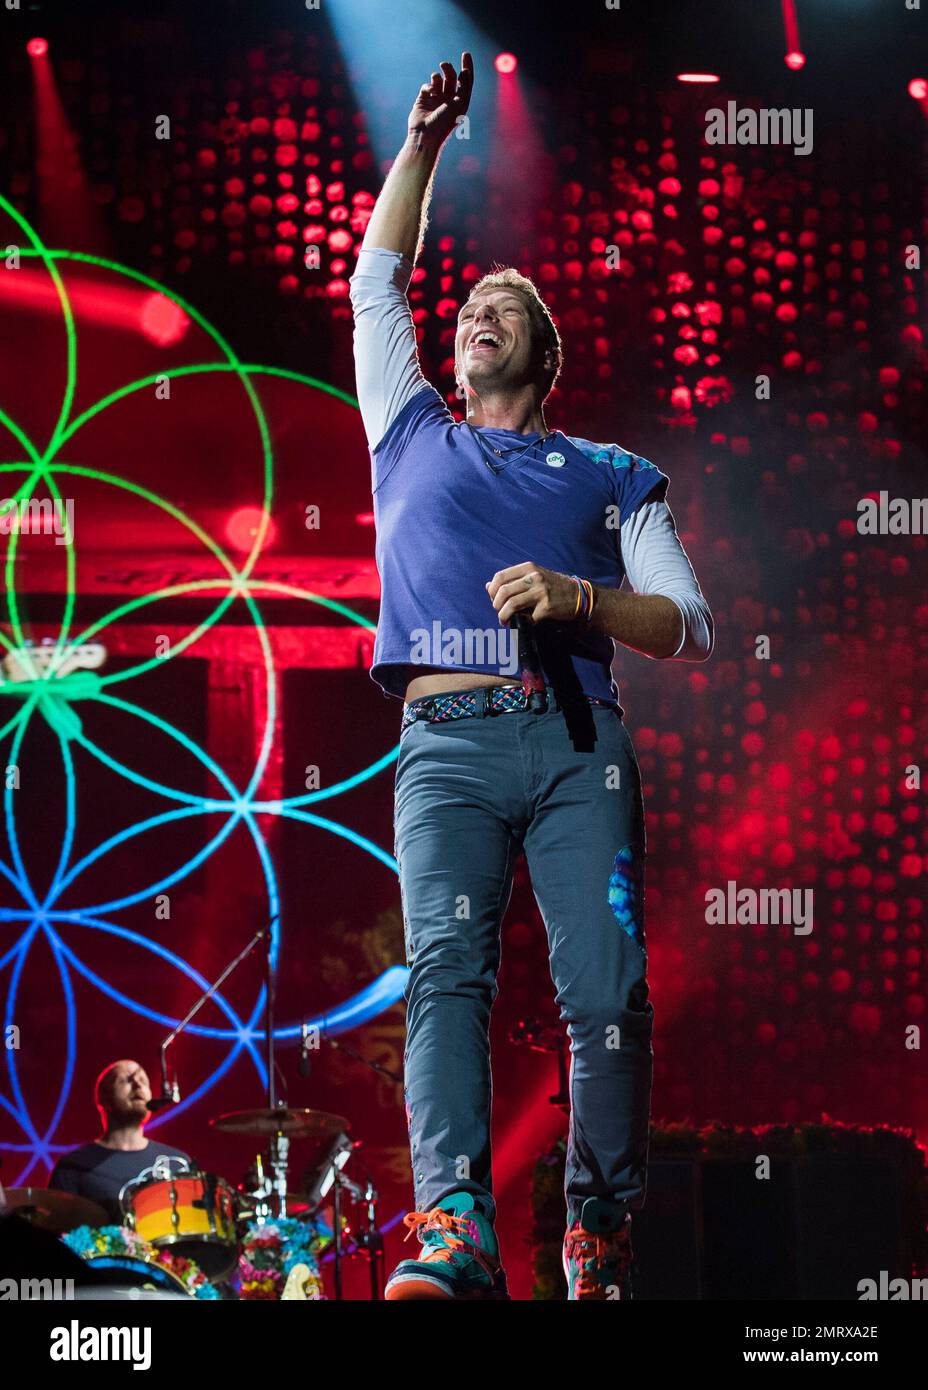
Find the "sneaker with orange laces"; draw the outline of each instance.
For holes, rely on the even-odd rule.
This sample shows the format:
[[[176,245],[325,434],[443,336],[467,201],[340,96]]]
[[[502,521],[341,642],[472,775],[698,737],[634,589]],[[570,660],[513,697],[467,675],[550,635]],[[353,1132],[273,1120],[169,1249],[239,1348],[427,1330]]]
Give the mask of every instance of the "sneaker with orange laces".
[[[563,1266],[568,1288],[568,1301],[600,1301],[629,1298],[628,1274],[633,1255],[630,1236],[631,1215],[615,1204],[598,1198],[588,1198],[583,1203],[578,1220],[574,1222],[565,1237],[563,1249]]]
[[[505,1299],[509,1298],[505,1274],[500,1263],[498,1245],[492,1223],[473,1204],[473,1196],[465,1191],[446,1196],[430,1212],[411,1212],[403,1219],[408,1230],[407,1239],[416,1233],[423,1250],[418,1258],[402,1260],[389,1278],[385,1292],[386,1300]]]

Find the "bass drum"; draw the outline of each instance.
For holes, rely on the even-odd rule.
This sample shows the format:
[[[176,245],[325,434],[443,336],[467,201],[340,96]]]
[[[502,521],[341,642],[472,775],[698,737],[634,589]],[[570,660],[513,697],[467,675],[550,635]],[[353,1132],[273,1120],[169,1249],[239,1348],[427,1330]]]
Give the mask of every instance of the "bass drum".
[[[235,1269],[238,1258],[233,1191],[224,1180],[212,1174],[188,1172],[164,1180],[150,1181],[133,1188],[123,1199],[126,1223],[153,1246],[194,1261],[210,1280],[220,1282],[228,1278]]]
[[[74,1288],[73,1297],[77,1300],[113,1301],[120,1300],[188,1300],[192,1297],[179,1278],[159,1265],[134,1256],[100,1255],[83,1259],[84,1263],[94,1272],[95,1282],[89,1285],[81,1285]]]

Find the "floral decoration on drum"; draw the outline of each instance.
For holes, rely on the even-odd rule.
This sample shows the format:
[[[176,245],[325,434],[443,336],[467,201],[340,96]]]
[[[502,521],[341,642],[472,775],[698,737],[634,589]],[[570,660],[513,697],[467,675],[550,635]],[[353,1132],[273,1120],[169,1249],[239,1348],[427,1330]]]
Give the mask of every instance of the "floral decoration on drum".
[[[320,1244],[320,1237],[315,1225],[291,1218],[250,1225],[244,1240],[238,1270],[240,1285],[239,1297],[244,1300],[281,1300],[290,1275],[298,1265],[305,1266],[307,1273],[300,1278],[301,1291],[292,1296],[312,1301],[323,1300],[325,1296],[316,1253]]]
[[[110,1256],[135,1258],[160,1267],[179,1279],[191,1296],[203,1300],[219,1300],[219,1292],[195,1262],[157,1249],[128,1227],[108,1226],[96,1228],[84,1225],[62,1236],[63,1242],[84,1261],[92,1261],[95,1257]]]

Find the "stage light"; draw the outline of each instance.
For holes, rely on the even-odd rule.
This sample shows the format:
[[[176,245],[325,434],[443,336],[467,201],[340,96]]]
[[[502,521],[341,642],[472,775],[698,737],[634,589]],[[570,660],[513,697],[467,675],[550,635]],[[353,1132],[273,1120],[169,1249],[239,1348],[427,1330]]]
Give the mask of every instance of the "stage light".
[[[30,57],[36,58],[45,56],[48,51],[48,41],[40,37],[35,37],[28,42],[27,47],[27,52]]]
[[[236,549],[247,552],[251,550],[260,529],[264,524],[264,548],[270,547],[276,536],[276,527],[274,523],[260,507],[248,506],[236,509],[230,516],[226,524],[226,534],[229,541]]]
[[[189,327],[190,320],[181,308],[172,300],[160,294],[153,293],[146,296],[143,302],[140,315],[141,330],[149,340],[163,347],[171,345],[181,340]]]
[[[677,74],[676,80],[685,83],[706,83],[704,84],[718,83],[720,79],[719,75],[701,72],[685,72]]]
[[[349,83],[358,106],[364,113],[364,127],[370,141],[371,154],[376,161],[391,160],[396,156],[397,133],[394,116],[383,103],[383,63],[388,48],[391,87],[412,99],[440,59],[447,59],[457,67],[461,52],[468,51],[473,55],[477,76],[474,101],[470,110],[470,128],[461,130],[459,159],[474,155],[483,162],[490,154],[492,122],[489,118],[494,88],[518,85],[488,82],[501,40],[484,35],[478,21],[453,0],[393,0],[389,8],[391,32],[410,36],[410,41],[386,46],[383,26],[371,24],[371,0],[334,0],[327,6],[328,22],[348,67]]]
[[[922,78],[913,78],[908,84],[908,92],[910,96],[919,101],[925,100],[928,95],[928,79]]]
[[[785,36],[785,50],[784,63],[793,71],[799,71],[805,64],[805,56],[801,48],[798,20],[796,13],[795,0],[782,0],[781,6],[783,15]]]
[[[507,75],[513,73],[517,67],[517,59],[515,55],[511,53],[505,52],[498,55],[495,60],[495,66],[497,71],[502,75]]]

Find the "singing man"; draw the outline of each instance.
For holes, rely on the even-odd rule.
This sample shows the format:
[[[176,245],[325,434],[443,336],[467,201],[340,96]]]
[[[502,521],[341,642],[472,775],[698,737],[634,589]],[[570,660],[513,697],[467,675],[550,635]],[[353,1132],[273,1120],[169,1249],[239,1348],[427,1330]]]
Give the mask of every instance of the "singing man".
[[[456,423],[440,392],[422,376],[407,289],[422,246],[438,153],[469,106],[474,76],[472,55],[464,53],[459,71],[444,61],[414,99],[406,136],[374,208],[351,281],[358,397],[370,451],[382,599],[371,675],[386,694],[404,700],[395,788],[395,834],[409,971],[405,1087],[416,1208],[404,1220],[420,1244],[419,1257],[403,1260],[387,1282],[387,1299],[501,1299],[509,1296],[494,1226],[490,1134],[492,1092],[488,1032],[500,954],[500,925],[510,897],[515,859],[522,850],[547,933],[556,1000],[571,1043],[564,1266],[571,1301],[628,1297],[631,1213],[644,1205],[653,1054],[644,924],[645,829],[639,769],[611,670],[616,642],[658,660],[705,661],[714,647],[713,621],[666,504],[667,476],[627,450],[548,429],[543,408],[563,363],[559,331],[531,280],[508,268],[476,283],[457,317],[455,371],[466,420]]]

